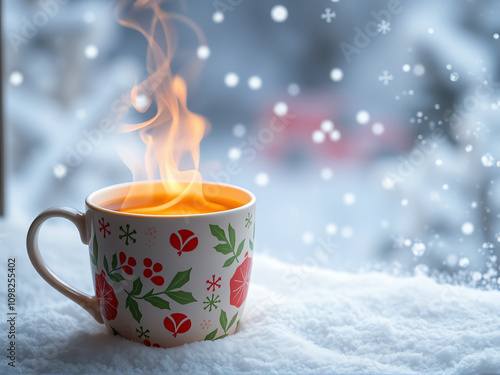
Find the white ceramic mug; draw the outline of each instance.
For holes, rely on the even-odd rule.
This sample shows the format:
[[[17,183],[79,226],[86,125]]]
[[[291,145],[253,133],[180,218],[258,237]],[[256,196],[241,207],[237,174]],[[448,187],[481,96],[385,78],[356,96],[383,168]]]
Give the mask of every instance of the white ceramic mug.
[[[71,208],[55,207],[42,212],[33,222],[28,232],[27,247],[31,262],[40,275],[54,288],[84,308],[100,323],[104,323],[110,333],[151,346],[170,347],[196,341],[218,339],[234,333],[242,316],[249,284],[253,253],[255,196],[250,192],[235,186],[216,184],[205,184],[206,191],[216,196],[230,197],[241,203],[240,207],[214,213],[167,216],[135,214],[110,210],[102,207],[104,203],[126,195],[133,184],[121,184],[101,189],[86,197],[86,214],[81,213]],[[51,271],[41,257],[37,241],[38,232],[43,222],[52,217],[63,217],[74,223],[80,232],[82,242],[89,245],[92,275],[96,292],[96,296],[89,296],[68,285]]]

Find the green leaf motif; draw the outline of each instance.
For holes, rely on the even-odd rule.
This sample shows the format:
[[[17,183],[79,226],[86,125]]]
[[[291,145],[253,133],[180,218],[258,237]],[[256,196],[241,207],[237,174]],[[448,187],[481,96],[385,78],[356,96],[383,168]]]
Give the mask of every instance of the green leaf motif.
[[[119,332],[111,326],[110,327],[113,333],[113,335],[117,336],[121,336]]]
[[[215,329],[215,330],[211,332],[208,334],[207,335],[204,340],[214,340],[215,337],[217,333],[218,329]]]
[[[170,298],[178,303],[183,305],[197,301],[190,292],[178,291],[166,291],[165,294]]]
[[[162,299],[162,298],[155,296],[146,296],[145,295],[144,300],[148,302],[155,307],[159,308],[160,309],[165,309],[170,310],[169,302]]]
[[[233,250],[228,243],[222,243],[220,244],[219,244],[214,247],[216,251],[225,255],[226,255],[233,252]]]
[[[126,300],[126,307],[128,307],[134,319],[139,323],[140,323],[142,317],[142,313],[140,312],[138,304],[136,300],[135,300],[130,296],[128,296]]]
[[[178,272],[172,280],[166,290],[166,292],[169,291],[180,288],[181,287],[187,283],[190,279],[190,274],[192,267],[191,269],[184,271]]]
[[[227,323],[227,319],[226,312],[223,310],[221,310],[220,318],[220,322],[221,326],[226,333],[227,329],[227,327],[226,329]]]
[[[117,254],[115,253],[112,258],[112,268],[114,271],[117,267],[118,263]]]
[[[226,334],[223,334],[225,335],[222,335],[219,337],[214,340],[218,340],[226,337],[230,335]]]
[[[234,261],[235,259],[236,261],[236,256],[233,256],[226,260],[226,261],[223,266],[224,267],[229,267]]]
[[[254,244],[252,240],[249,240],[249,245],[251,250],[253,251],[254,249]]]
[[[109,269],[108,262],[106,256],[104,256],[103,262],[104,268],[106,272],[106,274],[110,275],[109,274]]]
[[[234,228],[229,224],[228,226],[228,230],[229,238],[230,245],[233,250],[234,251],[236,239],[236,236]]]
[[[216,237],[219,241],[228,243],[228,241],[226,237],[223,229],[216,225],[210,225],[210,229],[213,236]]]
[[[227,330],[229,330],[229,328],[233,325],[236,320],[238,313],[238,311],[233,317],[229,323],[228,328],[227,326]]]
[[[135,296],[140,294],[142,290],[142,286],[143,286],[141,281],[140,278],[137,278],[133,283],[133,287],[131,292],[129,293],[134,296]]]
[[[242,252],[244,247],[245,239],[240,243],[240,244],[238,248],[236,253],[236,257],[240,256]]]
[[[109,278],[113,281],[118,282],[119,282],[126,279],[120,274],[118,273],[108,273]]]

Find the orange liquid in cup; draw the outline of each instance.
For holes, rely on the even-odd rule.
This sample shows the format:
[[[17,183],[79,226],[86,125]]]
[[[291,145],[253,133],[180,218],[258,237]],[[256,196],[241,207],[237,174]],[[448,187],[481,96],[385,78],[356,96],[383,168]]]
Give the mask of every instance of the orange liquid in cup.
[[[116,198],[100,204],[101,207],[114,211],[150,215],[188,215],[210,213],[229,210],[236,208],[248,203],[246,197],[242,197],[240,193],[236,193],[236,190],[228,187],[222,187],[215,191],[216,195],[207,191],[207,187],[204,183],[203,189],[204,193],[203,197],[190,193],[185,194],[182,199],[173,204],[167,204],[174,200],[177,196],[167,194],[163,189],[157,189],[160,185],[156,184],[154,190],[147,195],[141,194],[135,194],[130,196]],[[158,207],[165,206],[161,208]]]

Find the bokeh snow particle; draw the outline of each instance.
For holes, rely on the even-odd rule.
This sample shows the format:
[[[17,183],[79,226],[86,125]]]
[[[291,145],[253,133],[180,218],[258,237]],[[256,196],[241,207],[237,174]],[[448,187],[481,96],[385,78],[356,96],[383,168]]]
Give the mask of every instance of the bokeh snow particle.
[[[337,82],[342,80],[344,75],[342,70],[339,68],[333,68],[330,73],[330,77],[333,81]]]
[[[91,44],[91,45],[86,46],[84,51],[85,55],[88,59],[94,59],[98,56],[99,52],[98,48],[95,45]]]
[[[499,39],[499,33],[494,33],[493,36],[494,39]]]
[[[56,163],[53,167],[53,172],[55,177],[59,179],[60,179],[64,178],[67,174],[67,170],[68,172],[66,165],[60,163]]]
[[[298,84],[293,83],[288,86],[287,91],[290,96],[297,96],[300,92],[300,88]]]
[[[370,115],[367,111],[363,110],[360,111],[356,113],[356,120],[358,123],[363,125],[364,124],[368,123],[370,119]]]
[[[459,74],[456,72],[452,72],[450,75],[450,80],[454,82],[458,81],[459,79]]]
[[[255,183],[259,186],[264,186],[268,185],[269,181],[269,177],[267,173],[263,172],[261,172],[257,174],[255,178]]]
[[[333,131],[334,127],[334,123],[330,120],[324,120],[323,122],[322,120],[321,127],[320,125],[322,131],[326,133]]]
[[[411,66],[408,64],[404,64],[402,68],[403,71],[405,72],[409,72],[411,70]]]
[[[428,30],[427,30],[429,34],[433,34],[434,33],[434,29],[432,28],[428,28]]]
[[[346,205],[353,205],[356,201],[356,196],[352,193],[347,193],[343,195],[343,200]]]
[[[18,71],[14,71],[10,74],[9,78],[9,82],[14,86],[18,86],[22,84],[24,80],[24,78],[23,74]]]
[[[197,50],[197,55],[199,59],[204,60],[205,60],[209,57],[211,52],[208,46],[204,45],[200,45]]]
[[[336,234],[338,230],[337,226],[333,223],[328,223],[325,228],[325,232],[329,235],[334,235]]]
[[[219,23],[223,22],[224,18],[224,16],[223,12],[219,11],[215,11],[217,12],[214,12],[212,18],[213,22],[218,23]]]
[[[474,226],[473,224],[469,222],[466,222],[462,224],[461,230],[463,234],[467,235],[471,235],[474,231]]]
[[[416,76],[421,76],[425,74],[425,67],[421,64],[416,64],[413,68],[413,74]]]
[[[89,24],[95,21],[95,14],[93,12],[89,11],[88,11],[84,13],[83,18],[84,22],[89,23]]]
[[[372,129],[373,134],[378,135],[380,135],[384,133],[385,128],[383,124],[378,122],[373,124]]]
[[[309,245],[313,243],[315,238],[314,234],[312,233],[313,232],[307,231],[302,234],[302,240],[304,244]]]
[[[415,242],[411,248],[411,250],[414,256],[419,257],[423,255],[425,253],[426,247],[422,242]]]
[[[78,109],[75,113],[75,115],[78,120],[82,120],[86,118],[87,114],[86,110],[82,109]]]
[[[288,110],[288,105],[284,102],[280,102],[282,101],[278,102],[274,105],[273,112],[274,112],[276,116],[284,116],[287,114]]]
[[[258,76],[251,76],[248,81],[248,85],[252,90],[256,90],[260,89],[262,85],[262,81],[260,77]]]
[[[494,164],[495,160],[493,156],[489,153],[485,153],[481,158],[481,162],[484,167],[492,167]]]
[[[382,180],[382,184],[383,188],[387,190],[391,190],[393,189],[395,185],[395,181],[394,180],[387,176]]]
[[[146,109],[149,105],[150,104],[150,100],[147,96],[143,94],[140,94],[135,97],[135,102],[134,104],[137,109],[142,110]]]
[[[341,230],[341,236],[347,239],[352,237],[354,233],[354,231],[352,227],[348,226],[344,226]]]
[[[409,202],[408,199],[402,199],[401,201],[401,205],[404,207],[408,206]]]
[[[233,147],[229,149],[228,154],[228,158],[234,161],[236,161],[240,159],[241,155],[241,149],[240,149],[236,147]]]
[[[321,178],[326,181],[331,179],[333,176],[333,171],[329,168],[326,167],[321,170]]]
[[[246,132],[246,127],[242,124],[235,124],[233,127],[233,135],[236,137],[240,138],[245,136]]]
[[[470,262],[468,258],[464,257],[462,258],[460,258],[459,262],[459,266],[463,268],[469,267],[468,266]]]
[[[335,142],[341,139],[341,135],[340,131],[335,129],[330,134],[330,139]]]
[[[287,19],[288,15],[288,11],[286,7],[282,5],[275,5],[271,10],[271,17],[274,21],[279,23],[283,22]]]
[[[467,152],[471,152],[473,150],[473,146],[469,144],[470,145],[466,145],[465,150]]]
[[[236,73],[232,72],[228,73],[227,73],[224,78],[225,85],[228,87],[235,87],[238,85],[239,81],[239,77]]]
[[[314,130],[312,134],[312,139],[314,143],[323,143],[325,139],[325,133],[320,130]]]

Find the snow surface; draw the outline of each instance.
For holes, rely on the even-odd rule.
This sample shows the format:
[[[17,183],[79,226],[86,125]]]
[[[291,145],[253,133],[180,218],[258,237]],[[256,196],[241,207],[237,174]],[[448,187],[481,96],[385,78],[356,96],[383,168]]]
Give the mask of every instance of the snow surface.
[[[147,347],[106,333],[103,326],[95,322],[88,313],[56,292],[39,277],[29,263],[24,246],[25,228],[0,222],[0,245],[4,256],[17,256],[17,366],[13,371],[2,364],[2,372],[26,374],[35,373],[79,374],[96,373],[146,374],[159,373],[339,373],[452,373],[461,374],[500,372],[500,292],[479,290],[459,286],[441,285],[424,276],[398,278],[382,273],[352,274],[288,264],[256,251],[252,283],[240,331],[233,336],[213,342],[200,342],[166,350]],[[40,238],[42,250],[49,265],[68,282],[90,293],[91,285],[87,251],[76,239],[76,232],[61,224],[53,225],[49,222],[42,230]],[[6,323],[2,318],[1,331],[6,332]],[[70,248],[61,249],[61,243]],[[6,293],[1,290],[3,301]]]

